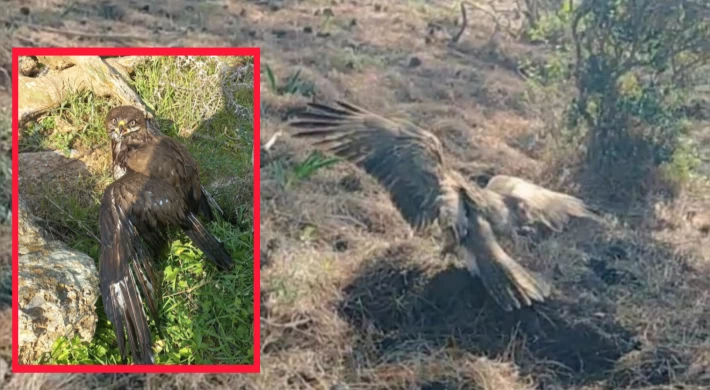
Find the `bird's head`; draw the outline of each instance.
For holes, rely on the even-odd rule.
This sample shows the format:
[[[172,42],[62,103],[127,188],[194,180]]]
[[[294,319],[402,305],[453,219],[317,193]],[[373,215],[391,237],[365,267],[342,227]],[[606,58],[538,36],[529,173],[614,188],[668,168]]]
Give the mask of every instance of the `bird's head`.
[[[125,139],[147,131],[145,115],[141,110],[131,106],[119,106],[110,110],[105,120],[105,125],[112,142],[117,143]]]

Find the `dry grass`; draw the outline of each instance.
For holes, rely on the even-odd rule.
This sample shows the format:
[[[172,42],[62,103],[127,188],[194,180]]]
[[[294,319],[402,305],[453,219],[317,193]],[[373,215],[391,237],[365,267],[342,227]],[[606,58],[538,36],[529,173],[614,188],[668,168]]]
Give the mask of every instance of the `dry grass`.
[[[3,347],[0,347],[0,358],[1,358],[7,361],[11,361],[11,355],[12,351],[10,349],[12,338],[12,310],[9,306],[7,307],[3,307],[0,313],[0,345]]]
[[[128,381],[154,389],[182,388],[327,389],[345,388],[438,389],[698,389],[710,386],[710,302],[708,238],[683,221],[684,210],[707,207],[706,201],[690,195],[651,208],[652,199],[608,217],[606,227],[575,222],[567,232],[536,242],[511,243],[510,250],[526,264],[553,279],[556,289],[552,302],[536,311],[507,314],[499,312],[476,282],[457,264],[439,261],[435,235],[413,235],[374,181],[349,165],[340,163],[284,190],[272,165],[262,169],[261,193],[262,310],[261,375],[153,375],[104,378],[105,383]],[[469,175],[491,166],[500,172],[519,175],[576,194],[580,183],[567,172],[575,168],[578,152],[558,149],[559,127],[564,91],[530,90],[509,65],[528,55],[544,57],[543,50],[501,40],[489,42],[490,26],[485,20],[472,25],[456,49],[425,42],[427,22],[435,21],[454,31],[457,11],[423,2],[391,2],[377,11],[374,3],[317,1],[301,2],[286,1],[273,6],[251,3],[207,4],[203,10],[168,19],[158,13],[169,8],[159,1],[148,13],[126,6],[121,20],[101,19],[101,6],[80,2],[65,18],[67,28],[102,31],[110,23],[115,31],[144,34],[160,45],[164,37],[149,32],[160,25],[169,33],[192,27],[196,33],[172,40],[175,45],[238,45],[262,47],[262,64],[268,64],[281,80],[301,68],[301,79],[313,85],[316,99],[346,98],[383,114],[407,116],[438,133],[457,167]],[[289,111],[309,101],[310,97],[272,94],[262,73],[262,140],[283,129]],[[287,136],[276,144],[269,158],[287,169],[305,159],[311,151]],[[17,36],[39,43],[84,44],[62,34],[39,32],[20,26]],[[46,8],[41,15],[49,21],[57,20],[57,11]],[[97,378],[80,376],[86,386],[97,386]],[[86,27],[77,27],[80,11],[87,15]],[[327,7],[334,16],[323,16]]]

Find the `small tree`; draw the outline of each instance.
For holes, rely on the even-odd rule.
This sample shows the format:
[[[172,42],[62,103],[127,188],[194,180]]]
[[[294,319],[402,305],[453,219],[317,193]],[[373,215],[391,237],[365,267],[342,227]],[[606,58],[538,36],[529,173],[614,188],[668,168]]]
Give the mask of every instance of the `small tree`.
[[[587,126],[587,157],[601,173],[611,172],[621,162],[633,162],[625,165],[643,170],[671,160],[685,125],[683,111],[688,94],[698,70],[710,62],[710,3],[705,0],[584,0],[575,12],[571,27],[576,53],[575,79],[578,91],[573,112],[573,125],[581,117]],[[626,173],[644,174],[639,171]]]

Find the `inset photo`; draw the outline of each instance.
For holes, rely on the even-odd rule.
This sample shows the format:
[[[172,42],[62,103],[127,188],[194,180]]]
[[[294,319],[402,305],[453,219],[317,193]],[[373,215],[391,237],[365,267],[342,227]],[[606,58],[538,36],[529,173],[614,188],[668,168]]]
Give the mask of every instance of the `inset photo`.
[[[259,372],[258,241],[258,172],[253,161],[259,138],[259,48],[235,49],[32,49],[13,49],[14,66],[13,200],[13,277],[13,372]]]

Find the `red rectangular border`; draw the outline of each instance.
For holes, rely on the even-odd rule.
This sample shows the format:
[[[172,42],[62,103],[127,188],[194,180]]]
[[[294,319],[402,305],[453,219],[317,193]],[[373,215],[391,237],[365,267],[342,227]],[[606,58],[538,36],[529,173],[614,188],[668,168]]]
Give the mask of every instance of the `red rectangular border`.
[[[97,48],[12,48],[13,79],[12,142],[13,147],[12,160],[12,232],[13,301],[12,368],[13,373],[260,373],[260,243],[259,239],[260,229],[259,218],[260,206],[260,145],[260,51],[258,47],[244,48]],[[28,365],[19,363],[18,348],[18,314],[19,310],[18,281],[19,255],[18,213],[19,185],[18,177],[19,159],[18,142],[19,138],[18,117],[18,60],[20,56],[39,56],[47,56],[230,56],[254,56],[254,62],[254,151],[253,178],[254,176],[253,205],[254,235],[254,321],[253,325],[254,343],[254,363],[250,365],[74,365]]]

